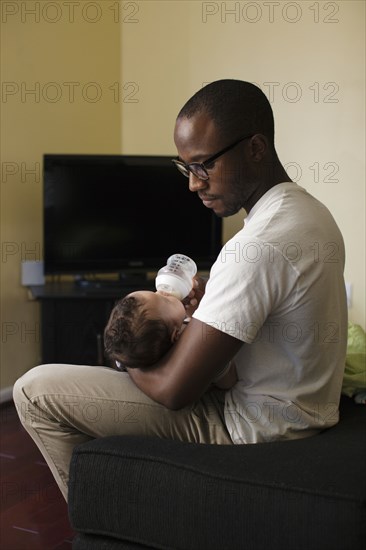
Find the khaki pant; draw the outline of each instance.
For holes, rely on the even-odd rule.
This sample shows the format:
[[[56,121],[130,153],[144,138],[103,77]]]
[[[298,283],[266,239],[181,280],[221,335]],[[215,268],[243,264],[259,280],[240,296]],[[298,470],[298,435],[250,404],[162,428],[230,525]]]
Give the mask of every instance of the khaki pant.
[[[232,443],[224,421],[224,392],[216,389],[209,391],[197,402],[178,411],[172,411],[156,403],[140,391],[132,381],[127,373],[122,373],[106,367],[54,364],[48,364],[33,368],[17,381],[14,387],[13,397],[21,421],[39,448],[52,472],[66,500],[67,499],[68,475],[71,457],[74,446],[98,437],[113,435],[145,435],[198,443],[227,444]]]

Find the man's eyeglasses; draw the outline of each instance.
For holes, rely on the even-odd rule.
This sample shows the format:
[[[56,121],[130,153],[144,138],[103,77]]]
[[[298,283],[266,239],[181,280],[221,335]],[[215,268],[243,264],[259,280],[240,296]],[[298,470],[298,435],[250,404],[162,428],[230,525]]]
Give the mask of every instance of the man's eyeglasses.
[[[252,138],[256,134],[251,134],[240,138],[233,143],[223,149],[202,163],[198,163],[196,162],[187,164],[180,160],[174,159],[172,161],[180,172],[186,177],[189,178],[189,174],[190,172],[196,177],[202,180],[209,180],[209,175],[207,169],[214,161],[225,153],[232,149],[242,141]]]

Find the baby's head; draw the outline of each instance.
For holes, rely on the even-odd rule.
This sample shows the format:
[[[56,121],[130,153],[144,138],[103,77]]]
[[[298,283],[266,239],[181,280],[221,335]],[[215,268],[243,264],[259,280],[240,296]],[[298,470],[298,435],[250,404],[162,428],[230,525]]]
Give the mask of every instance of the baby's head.
[[[136,291],[126,296],[117,303],[112,311],[107,325],[104,332],[105,351],[112,360],[118,361],[124,366],[132,368],[145,367],[153,364],[168,351],[171,346],[179,337],[186,314],[184,306],[176,297],[152,291]]]

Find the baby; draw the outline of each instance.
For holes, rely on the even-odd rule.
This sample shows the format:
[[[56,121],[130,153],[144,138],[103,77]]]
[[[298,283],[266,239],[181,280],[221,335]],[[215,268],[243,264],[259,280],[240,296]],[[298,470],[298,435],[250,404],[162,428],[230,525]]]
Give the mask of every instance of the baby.
[[[169,349],[180,336],[189,320],[186,316],[186,311],[182,302],[174,296],[160,292],[144,291],[134,291],[116,303],[111,313],[110,317],[104,332],[104,341],[106,354],[114,361],[118,369],[131,368],[146,368],[157,362]],[[212,383],[222,389],[229,389],[236,381],[236,372],[234,363],[230,362],[219,374]]]

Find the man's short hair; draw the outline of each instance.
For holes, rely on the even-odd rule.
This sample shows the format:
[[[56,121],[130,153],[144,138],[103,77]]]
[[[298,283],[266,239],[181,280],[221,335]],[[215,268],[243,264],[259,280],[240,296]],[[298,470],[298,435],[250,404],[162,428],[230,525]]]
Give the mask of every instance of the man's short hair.
[[[194,94],[187,102],[180,111],[177,118],[189,118],[200,113],[206,113],[213,120],[217,127],[227,139],[235,139],[245,134],[258,133],[265,135],[268,139],[270,144],[274,147],[274,122],[272,108],[265,94],[256,86],[249,82],[232,79],[223,79],[208,84]]]
[[[170,337],[168,326],[160,319],[151,319],[147,318],[146,312],[142,303],[135,297],[131,296],[127,296],[116,303],[112,311],[108,322],[104,332],[104,338],[105,352],[110,359],[120,362],[122,366],[132,368],[141,368],[149,366],[153,364],[169,349],[172,344]]]

